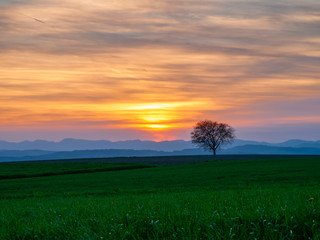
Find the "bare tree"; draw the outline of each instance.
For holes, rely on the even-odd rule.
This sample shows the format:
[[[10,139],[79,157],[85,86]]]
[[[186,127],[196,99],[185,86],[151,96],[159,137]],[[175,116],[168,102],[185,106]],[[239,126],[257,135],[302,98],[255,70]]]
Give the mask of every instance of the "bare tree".
[[[203,121],[199,121],[194,128],[194,129],[191,133],[191,137],[192,143],[197,145],[198,147],[203,148],[206,150],[212,151],[214,156],[216,155],[216,150],[220,148],[223,145],[228,143],[232,143],[235,138],[235,133],[234,135],[235,130],[230,126],[228,124],[210,121],[211,120],[205,120]]]

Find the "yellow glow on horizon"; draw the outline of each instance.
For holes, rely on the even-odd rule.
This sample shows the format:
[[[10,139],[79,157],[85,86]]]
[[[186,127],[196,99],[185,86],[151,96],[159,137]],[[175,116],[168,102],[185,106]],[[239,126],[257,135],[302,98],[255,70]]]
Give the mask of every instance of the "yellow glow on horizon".
[[[186,117],[194,115],[194,113],[186,113],[186,107],[190,110],[200,108],[201,105],[205,105],[205,101],[187,101],[183,102],[163,102],[145,103],[141,103],[133,104],[123,108],[127,111],[139,122],[135,126],[136,128],[141,129],[148,131],[159,131],[171,129],[177,129],[185,126]]]
[[[142,119],[143,120],[146,122],[154,123],[157,122],[164,122],[169,121],[173,119],[173,117],[168,115],[167,116],[163,115],[160,115],[156,116],[143,116]]]
[[[129,110],[145,110],[154,109],[169,108],[174,106],[177,104],[163,103],[152,103],[154,104],[144,105],[139,105],[126,108]]]
[[[181,107],[185,106],[196,105],[200,104],[202,102],[190,101],[186,101],[182,102],[172,102],[154,103],[144,103],[132,104],[131,106],[125,107],[128,110],[151,110],[158,109],[156,110],[175,108]]]
[[[149,128],[161,129],[168,128],[170,127],[167,125],[153,124],[152,125],[148,125]]]

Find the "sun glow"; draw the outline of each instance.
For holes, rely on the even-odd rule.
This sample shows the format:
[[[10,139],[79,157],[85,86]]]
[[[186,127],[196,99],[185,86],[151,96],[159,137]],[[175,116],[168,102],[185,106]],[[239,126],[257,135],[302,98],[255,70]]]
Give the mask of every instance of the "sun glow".
[[[160,116],[145,116],[141,118],[146,122],[154,123],[155,122],[165,122],[171,120],[172,120],[173,117],[168,115],[167,116],[163,116],[164,115]]]
[[[168,103],[157,103],[143,104],[139,104],[131,106],[126,109],[131,110],[153,110],[170,109],[185,106],[192,104],[194,104],[197,102],[176,102],[170,103],[166,102]]]
[[[199,106],[201,102],[186,102],[162,102],[140,103],[130,105],[125,107],[125,111],[132,116],[135,120],[134,127],[142,129],[151,132],[155,131],[157,132],[161,131],[165,131],[169,129],[177,129],[183,127],[185,122],[185,118],[190,113],[186,113],[185,108],[187,106],[189,110]],[[190,114],[193,114],[191,110]]]
[[[148,125],[149,128],[158,129],[170,128],[169,127],[168,125],[156,124],[151,124],[153,125]]]

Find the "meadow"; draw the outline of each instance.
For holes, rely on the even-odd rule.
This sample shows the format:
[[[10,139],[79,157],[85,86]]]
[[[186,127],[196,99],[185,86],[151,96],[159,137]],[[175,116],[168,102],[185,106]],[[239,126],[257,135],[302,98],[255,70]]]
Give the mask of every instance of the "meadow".
[[[92,162],[62,161],[42,163],[37,162],[19,163],[0,163],[0,239],[320,239],[320,157],[307,157],[293,158],[236,159],[225,161],[212,161],[173,165],[149,166],[145,164]],[[164,157],[166,161],[170,161],[170,157]]]

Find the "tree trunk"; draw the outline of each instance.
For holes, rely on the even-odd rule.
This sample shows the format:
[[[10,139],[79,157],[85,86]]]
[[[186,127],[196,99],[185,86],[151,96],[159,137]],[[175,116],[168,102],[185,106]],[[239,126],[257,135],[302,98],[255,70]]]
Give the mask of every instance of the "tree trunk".
[[[213,160],[215,160],[216,156],[216,149],[213,149]]]

